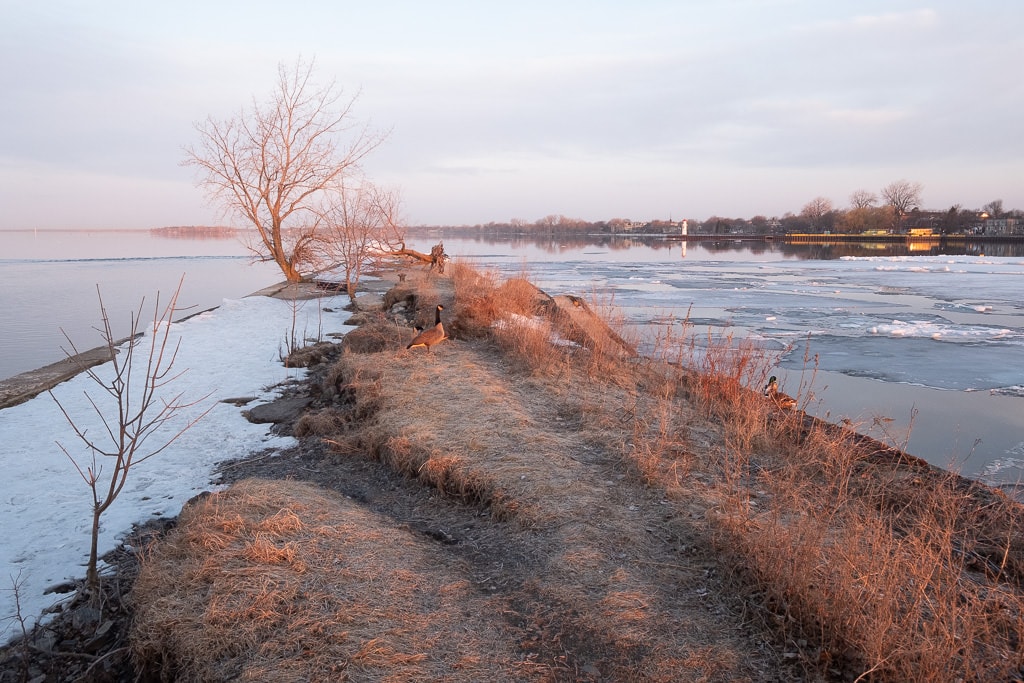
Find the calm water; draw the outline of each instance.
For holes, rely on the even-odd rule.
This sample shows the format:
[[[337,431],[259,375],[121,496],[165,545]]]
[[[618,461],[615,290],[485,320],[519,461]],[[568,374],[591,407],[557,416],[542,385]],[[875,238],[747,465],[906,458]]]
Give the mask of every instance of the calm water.
[[[252,264],[244,245],[234,239],[204,240],[157,237],[147,231],[2,231],[3,255],[0,259],[0,308],[4,312],[0,341],[0,378],[6,378],[65,358],[62,347],[68,348],[62,328],[81,351],[98,346],[103,342],[94,327],[100,324],[99,290],[118,337],[128,334],[131,315],[145,298],[143,317],[151,316],[158,293],[163,304],[185,278],[178,304],[183,309],[179,317],[220,305],[223,299],[240,297],[281,280],[280,270],[267,264]]]

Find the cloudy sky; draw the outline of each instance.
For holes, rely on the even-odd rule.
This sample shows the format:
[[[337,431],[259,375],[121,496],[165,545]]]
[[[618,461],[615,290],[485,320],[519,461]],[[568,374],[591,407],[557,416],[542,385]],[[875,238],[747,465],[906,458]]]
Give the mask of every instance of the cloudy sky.
[[[844,208],[851,192],[905,179],[923,184],[923,208],[974,207],[1002,198],[1005,208],[1024,208],[1024,30],[1024,4],[1013,0],[634,0],[477,2],[186,0],[164,3],[112,0],[0,0],[0,228],[137,228],[225,222],[194,183],[194,170],[181,166],[183,148],[196,140],[194,122],[233,116],[255,96],[262,100],[272,92],[279,64],[314,58],[320,82],[334,80],[350,94],[359,92],[355,116],[391,134],[366,165],[371,178],[402,191],[405,220],[413,224],[473,224],[559,214],[586,219],[782,215],[821,195]]]

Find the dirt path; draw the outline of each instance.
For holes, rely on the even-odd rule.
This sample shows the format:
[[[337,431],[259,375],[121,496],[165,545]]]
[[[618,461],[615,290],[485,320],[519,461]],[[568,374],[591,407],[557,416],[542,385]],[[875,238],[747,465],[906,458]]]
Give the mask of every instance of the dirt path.
[[[226,480],[259,477],[304,479],[336,491],[424,539],[439,568],[458,566],[477,592],[492,599],[488,622],[512,640],[509,650],[533,667],[524,680],[661,681],[697,680],[748,681],[794,680],[773,658],[768,637],[745,625],[737,603],[724,595],[713,553],[690,509],[646,485],[622,458],[630,434],[597,423],[579,389],[517,371],[489,341],[448,341],[429,352],[400,350],[345,356],[346,379],[357,395],[347,409],[360,418],[350,431],[326,437],[345,444],[345,454],[332,453],[329,444],[312,437],[287,456],[233,464],[224,471]]]

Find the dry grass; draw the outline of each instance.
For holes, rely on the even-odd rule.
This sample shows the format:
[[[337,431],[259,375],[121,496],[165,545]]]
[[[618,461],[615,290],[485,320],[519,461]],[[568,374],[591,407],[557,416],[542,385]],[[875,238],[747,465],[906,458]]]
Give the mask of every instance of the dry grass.
[[[375,353],[387,350],[396,350],[404,347],[410,340],[414,334],[413,330],[395,324],[389,321],[377,319],[369,323],[360,325],[357,329],[348,332],[341,341],[341,346],[344,351],[355,353]]]
[[[1019,506],[980,485],[969,485],[955,475],[924,467],[908,487],[900,484],[909,460],[902,457],[884,467],[865,468],[862,461],[879,448],[840,430],[813,423],[808,429],[801,413],[779,411],[758,392],[777,360],[743,339],[705,337],[699,341],[694,333],[677,342],[679,371],[673,378],[686,388],[695,408],[720,423],[720,448],[715,459],[698,465],[717,474],[719,483],[709,497],[711,532],[736,569],[769,598],[765,606],[787,641],[796,644],[806,660],[825,669],[837,667],[861,671],[865,680],[943,680],[953,671],[964,680],[998,680],[1019,673],[1024,662],[1024,598],[1019,567],[1024,555],[1016,534],[1023,520]],[[681,482],[697,466],[687,447],[686,426],[693,416],[680,409],[667,385],[645,378],[647,409],[632,409],[634,433],[626,453],[647,480],[693,496]],[[549,373],[553,363],[545,356],[536,368]],[[637,373],[619,365],[615,377]],[[567,363],[563,375],[575,367]]]
[[[716,471],[715,484],[707,490],[709,530],[742,584],[763,597],[757,609],[804,660],[822,670],[857,671],[859,681],[1009,680],[1020,674],[1024,658],[1024,598],[1020,569],[1024,550],[1016,535],[1024,520],[1020,506],[999,493],[944,472],[843,429],[811,420],[798,412],[780,411],[751,388],[760,386],[774,361],[741,342],[708,339],[696,354],[691,340],[683,361],[696,371],[683,373],[683,381],[701,412],[720,421],[721,436],[713,459],[688,468]],[[675,439],[664,428],[647,430],[647,448],[634,456],[642,470],[682,497],[694,494],[667,465]],[[666,415],[673,409],[667,400],[660,410]]]
[[[495,322],[511,314],[530,317],[537,313],[538,298],[546,296],[524,278],[518,278],[504,282],[497,271],[478,269],[456,260],[451,267],[451,281],[455,302],[453,327],[467,337],[478,337],[487,335]]]
[[[539,316],[551,298],[522,277],[503,281],[495,271],[482,271],[456,261],[451,268],[455,302],[455,319],[452,325],[458,336],[469,338],[492,338],[522,367],[530,368],[539,373],[557,372],[557,366],[562,362],[563,354],[551,344],[554,331],[550,321]]]
[[[775,360],[744,340],[710,337],[689,328],[683,338],[659,340],[659,360],[636,359],[620,332],[592,319],[591,307],[567,299],[560,308],[522,279],[508,280],[455,263],[450,278],[418,301],[448,300],[454,339],[427,355],[393,348],[343,354],[323,378],[321,391],[334,405],[304,418],[296,429],[332,447],[319,469],[341,468],[355,458],[368,458],[429,487],[479,534],[453,554],[426,547],[357,507],[341,504],[342,520],[319,518],[341,502],[313,489],[255,495],[227,490],[189,510],[171,547],[156,549],[140,603],[173,613],[140,625],[139,657],[191,672],[203,655],[230,672],[265,672],[263,655],[290,673],[308,649],[319,666],[362,680],[612,680],[631,681],[724,680],[1005,681],[1020,675],[1024,632],[1024,519],[1019,504],[853,433],[778,409],[759,392]],[[455,653],[444,653],[425,628],[440,621],[450,629],[483,634]],[[224,622],[246,623],[230,633],[214,618],[210,641],[191,651],[195,634],[211,627],[206,610],[215,605]],[[316,623],[298,645],[289,634]],[[344,539],[314,531],[344,527]],[[451,644],[469,637],[446,632]],[[486,586],[487,597],[464,586]]]
[[[617,374],[618,360],[636,356],[635,343],[624,338],[614,327],[615,315],[609,301],[597,304],[604,315],[595,314],[583,298],[571,295],[549,296],[522,276],[502,281],[496,272],[482,271],[457,262],[451,270],[455,296],[457,329],[469,338],[487,337],[496,341],[508,358],[518,361],[520,366],[537,375],[559,375],[567,370],[562,367],[571,357],[579,355],[586,359],[584,366],[588,375],[607,373]]]
[[[389,525],[351,503],[307,484],[248,480],[186,507],[176,530],[147,557],[133,595],[137,606],[133,637],[134,656],[153,679],[184,681],[242,680],[259,681],[342,680],[381,681],[414,680],[458,681],[518,679],[512,664],[514,646],[498,613],[425,542]]]

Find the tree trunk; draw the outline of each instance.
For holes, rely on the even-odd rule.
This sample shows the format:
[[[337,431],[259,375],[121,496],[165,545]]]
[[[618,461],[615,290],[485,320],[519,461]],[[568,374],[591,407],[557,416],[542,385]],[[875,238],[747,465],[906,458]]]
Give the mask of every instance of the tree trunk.
[[[90,555],[87,567],[86,580],[86,589],[90,601],[98,601],[100,584],[98,570],[98,539],[100,527],[100,520],[102,511],[99,505],[94,505],[91,534],[91,544]]]
[[[280,257],[276,261],[285,277],[288,282],[293,283],[301,282],[304,278],[302,276],[287,259]]]
[[[444,265],[448,258],[444,251],[443,243],[439,243],[433,247],[430,254],[425,254],[412,249],[406,248],[403,241],[402,248],[391,252],[391,255],[400,256],[407,256],[415,259],[421,262],[430,264],[432,269],[436,266],[440,273],[444,274]]]
[[[401,256],[407,256],[425,263],[431,263],[432,260],[430,255],[410,249],[404,247],[400,249],[392,251],[390,255]]]

